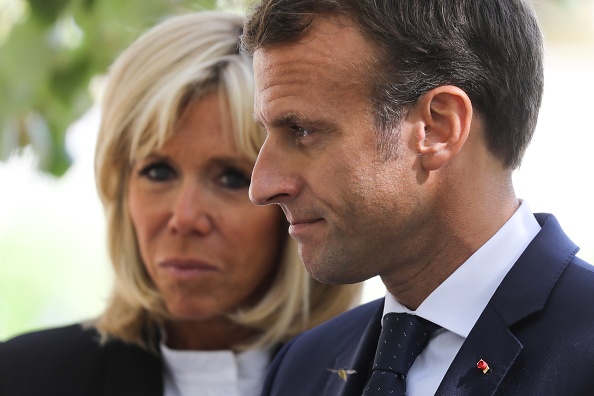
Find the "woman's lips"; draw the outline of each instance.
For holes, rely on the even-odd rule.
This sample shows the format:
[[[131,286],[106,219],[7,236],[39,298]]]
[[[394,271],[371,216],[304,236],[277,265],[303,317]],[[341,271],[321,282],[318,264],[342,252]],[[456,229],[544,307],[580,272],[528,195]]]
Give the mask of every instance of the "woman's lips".
[[[159,267],[163,269],[173,276],[184,278],[189,278],[211,274],[219,271],[219,268],[213,265],[201,261],[182,259],[168,259],[159,263]]]

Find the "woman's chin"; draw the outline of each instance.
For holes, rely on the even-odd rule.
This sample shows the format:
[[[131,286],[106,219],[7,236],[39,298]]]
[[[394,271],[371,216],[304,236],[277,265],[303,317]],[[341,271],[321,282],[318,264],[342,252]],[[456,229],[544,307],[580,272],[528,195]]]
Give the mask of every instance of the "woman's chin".
[[[174,321],[198,321],[196,322],[211,320],[218,318],[225,318],[225,313],[224,313],[212,308],[206,307],[200,304],[186,304],[167,304],[168,311]]]

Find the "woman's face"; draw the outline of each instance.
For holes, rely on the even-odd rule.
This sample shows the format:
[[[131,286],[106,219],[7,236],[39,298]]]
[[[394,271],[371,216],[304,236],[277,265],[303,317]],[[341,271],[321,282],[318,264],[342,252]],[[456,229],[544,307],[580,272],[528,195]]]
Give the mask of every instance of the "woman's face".
[[[248,197],[248,190],[253,163],[240,154],[232,140],[224,136],[218,94],[213,94],[189,104],[172,137],[164,146],[134,163],[129,183],[128,205],[144,265],[162,296],[170,313],[177,319],[201,321],[220,317],[246,302],[250,303],[262,293],[274,271],[284,233],[282,229],[283,219],[282,212],[275,206],[259,207],[251,203]]]

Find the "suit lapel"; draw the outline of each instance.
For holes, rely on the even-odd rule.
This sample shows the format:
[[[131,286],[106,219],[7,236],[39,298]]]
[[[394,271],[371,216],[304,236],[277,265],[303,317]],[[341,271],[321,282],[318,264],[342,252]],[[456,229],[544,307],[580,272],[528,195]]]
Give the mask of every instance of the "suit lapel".
[[[335,360],[333,368],[348,369],[354,370],[357,372],[346,376],[348,377],[346,381],[339,379],[337,374],[331,381],[327,381],[325,390],[323,395],[334,396],[360,396],[369,376],[370,366],[373,361],[381,328],[381,319],[383,311],[383,303],[380,303],[376,310],[370,319],[368,324],[362,333],[353,334],[352,347],[338,355]]]
[[[487,306],[452,363],[435,395],[467,394],[472,395],[493,395],[522,349],[522,345],[508,329],[491,306]],[[481,358],[490,366],[490,371],[486,374],[481,370],[477,368],[477,363]]]
[[[542,310],[551,291],[568,264],[578,249],[562,231],[553,215],[535,215],[542,228],[526,249],[501,283],[456,356],[438,389],[436,395],[469,394],[494,395],[523,348],[521,342],[515,337],[510,328],[527,317]],[[486,360],[492,370],[489,374],[485,374],[475,366],[480,359]]]

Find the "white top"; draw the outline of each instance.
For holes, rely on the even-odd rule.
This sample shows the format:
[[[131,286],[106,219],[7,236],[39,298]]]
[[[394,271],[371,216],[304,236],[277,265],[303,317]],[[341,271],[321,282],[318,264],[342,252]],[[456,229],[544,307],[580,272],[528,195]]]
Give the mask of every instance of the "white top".
[[[417,357],[410,370],[407,379],[407,396],[422,396],[434,394],[448,369],[469,333],[505,276],[528,245],[540,230],[540,226],[534,217],[526,201],[521,201],[520,207],[498,232],[478,250],[423,301],[416,311],[411,311],[397,301],[390,293],[386,293],[384,312],[403,312],[415,314],[441,326],[431,337],[425,350]]]
[[[262,388],[265,372],[271,357],[271,351],[267,349],[253,349],[237,354],[227,350],[217,351],[203,351],[173,350],[161,343],[160,347],[164,362],[164,396],[259,396]]]

